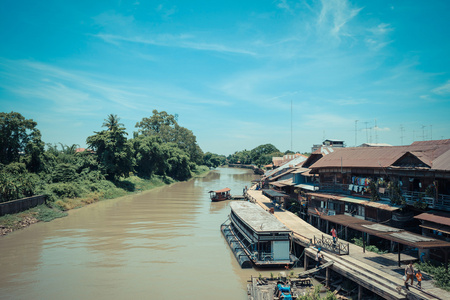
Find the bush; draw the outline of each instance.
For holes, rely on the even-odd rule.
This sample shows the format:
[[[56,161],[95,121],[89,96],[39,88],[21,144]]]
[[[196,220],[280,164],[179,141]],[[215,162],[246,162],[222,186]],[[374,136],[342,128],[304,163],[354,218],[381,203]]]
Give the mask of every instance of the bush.
[[[366,245],[365,248],[368,252],[369,251],[379,254],[383,254],[388,252],[389,251],[384,251],[377,248],[376,246],[372,245]],[[352,240],[354,244],[360,247],[363,247],[363,243],[362,238],[356,238],[356,237],[352,239]]]
[[[450,273],[445,267],[443,264],[436,266],[429,262],[425,262],[427,263],[416,263],[415,266],[416,268],[433,276],[434,281],[435,279],[435,284],[436,286],[446,290],[446,291],[450,291]]]

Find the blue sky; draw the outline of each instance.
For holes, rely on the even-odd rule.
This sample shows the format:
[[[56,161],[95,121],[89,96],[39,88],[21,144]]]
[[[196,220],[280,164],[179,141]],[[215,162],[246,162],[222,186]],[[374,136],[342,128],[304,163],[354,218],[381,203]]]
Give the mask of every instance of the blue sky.
[[[31,1],[1,0],[0,8],[0,112],[15,111],[36,121],[46,143],[86,146],[86,138],[99,130],[108,114],[118,114],[131,136],[142,117],[151,117],[153,109],[178,115],[179,124],[193,131],[202,150],[226,155],[270,142],[281,150],[310,151],[312,145],[320,143],[325,139],[343,139],[349,147],[370,141],[395,145],[409,144],[415,140],[450,138],[450,17],[450,1],[345,1],[341,0],[313,1],[266,0],[252,1],[82,1]]]

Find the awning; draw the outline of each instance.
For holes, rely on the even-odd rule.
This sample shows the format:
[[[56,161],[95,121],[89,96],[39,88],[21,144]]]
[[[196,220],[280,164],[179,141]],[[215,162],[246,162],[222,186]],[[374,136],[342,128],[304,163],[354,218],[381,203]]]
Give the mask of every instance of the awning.
[[[423,225],[419,225],[420,227],[432,230],[438,231],[443,233],[450,234],[450,226],[434,224],[426,223],[428,224]]]
[[[432,211],[431,212],[419,214],[413,218],[421,220],[426,221],[442,225],[450,226],[450,214],[442,212]]]
[[[339,214],[339,215],[330,216],[326,215],[320,215],[320,218],[325,220],[351,228],[358,231],[367,233],[388,240],[412,247],[421,249],[440,248],[450,248],[450,243],[448,242],[424,236],[406,231],[405,230],[365,220],[360,219],[346,215]]]
[[[264,194],[271,197],[286,197],[287,195],[283,193],[281,193],[277,191],[269,189],[265,189],[261,191],[264,193],[262,194]]]
[[[319,190],[319,187],[314,185],[304,184],[297,184],[299,185],[295,185],[295,187],[304,189],[312,191],[316,191]]]
[[[208,193],[213,193],[211,192],[218,193],[222,193],[230,191],[230,188],[226,188],[219,190],[215,191],[211,191]]]

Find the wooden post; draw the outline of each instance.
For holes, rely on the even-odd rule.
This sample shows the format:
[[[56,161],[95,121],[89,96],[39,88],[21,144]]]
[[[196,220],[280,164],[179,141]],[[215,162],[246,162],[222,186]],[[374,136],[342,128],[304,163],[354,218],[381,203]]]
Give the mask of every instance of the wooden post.
[[[402,266],[401,265],[401,257],[400,248],[401,244],[399,242],[398,244],[398,267]]]
[[[308,268],[308,258],[306,252],[304,252],[304,270],[306,271]]]
[[[329,231],[329,222],[327,219],[326,226],[326,232],[328,235]]]
[[[362,300],[363,288],[361,285],[358,285],[358,300]]]
[[[362,232],[362,236],[363,246],[363,253],[365,253],[365,234],[366,233]]]
[[[326,270],[326,287],[329,287],[330,285],[329,280],[330,282],[330,278],[329,274],[330,276],[329,272],[330,274],[329,269],[331,268],[327,267]]]
[[[346,225],[345,230],[345,240],[348,241],[348,228]]]

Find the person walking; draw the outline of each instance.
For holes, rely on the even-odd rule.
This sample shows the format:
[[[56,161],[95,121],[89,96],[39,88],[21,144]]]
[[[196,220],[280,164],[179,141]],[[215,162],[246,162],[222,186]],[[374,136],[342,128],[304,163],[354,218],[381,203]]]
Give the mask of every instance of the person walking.
[[[414,268],[411,260],[410,262],[405,269],[405,274],[406,278],[404,283],[406,288],[408,289],[408,283],[407,283],[410,278],[410,282],[411,287],[413,285],[414,277]]]
[[[319,267],[323,258],[323,256],[321,252],[321,248],[319,248],[317,253],[316,256],[316,262],[317,260],[316,268],[320,268]]]
[[[422,277],[423,277],[421,272],[419,268],[416,273],[416,277],[418,282],[417,285],[417,286],[420,290],[421,288]]]

